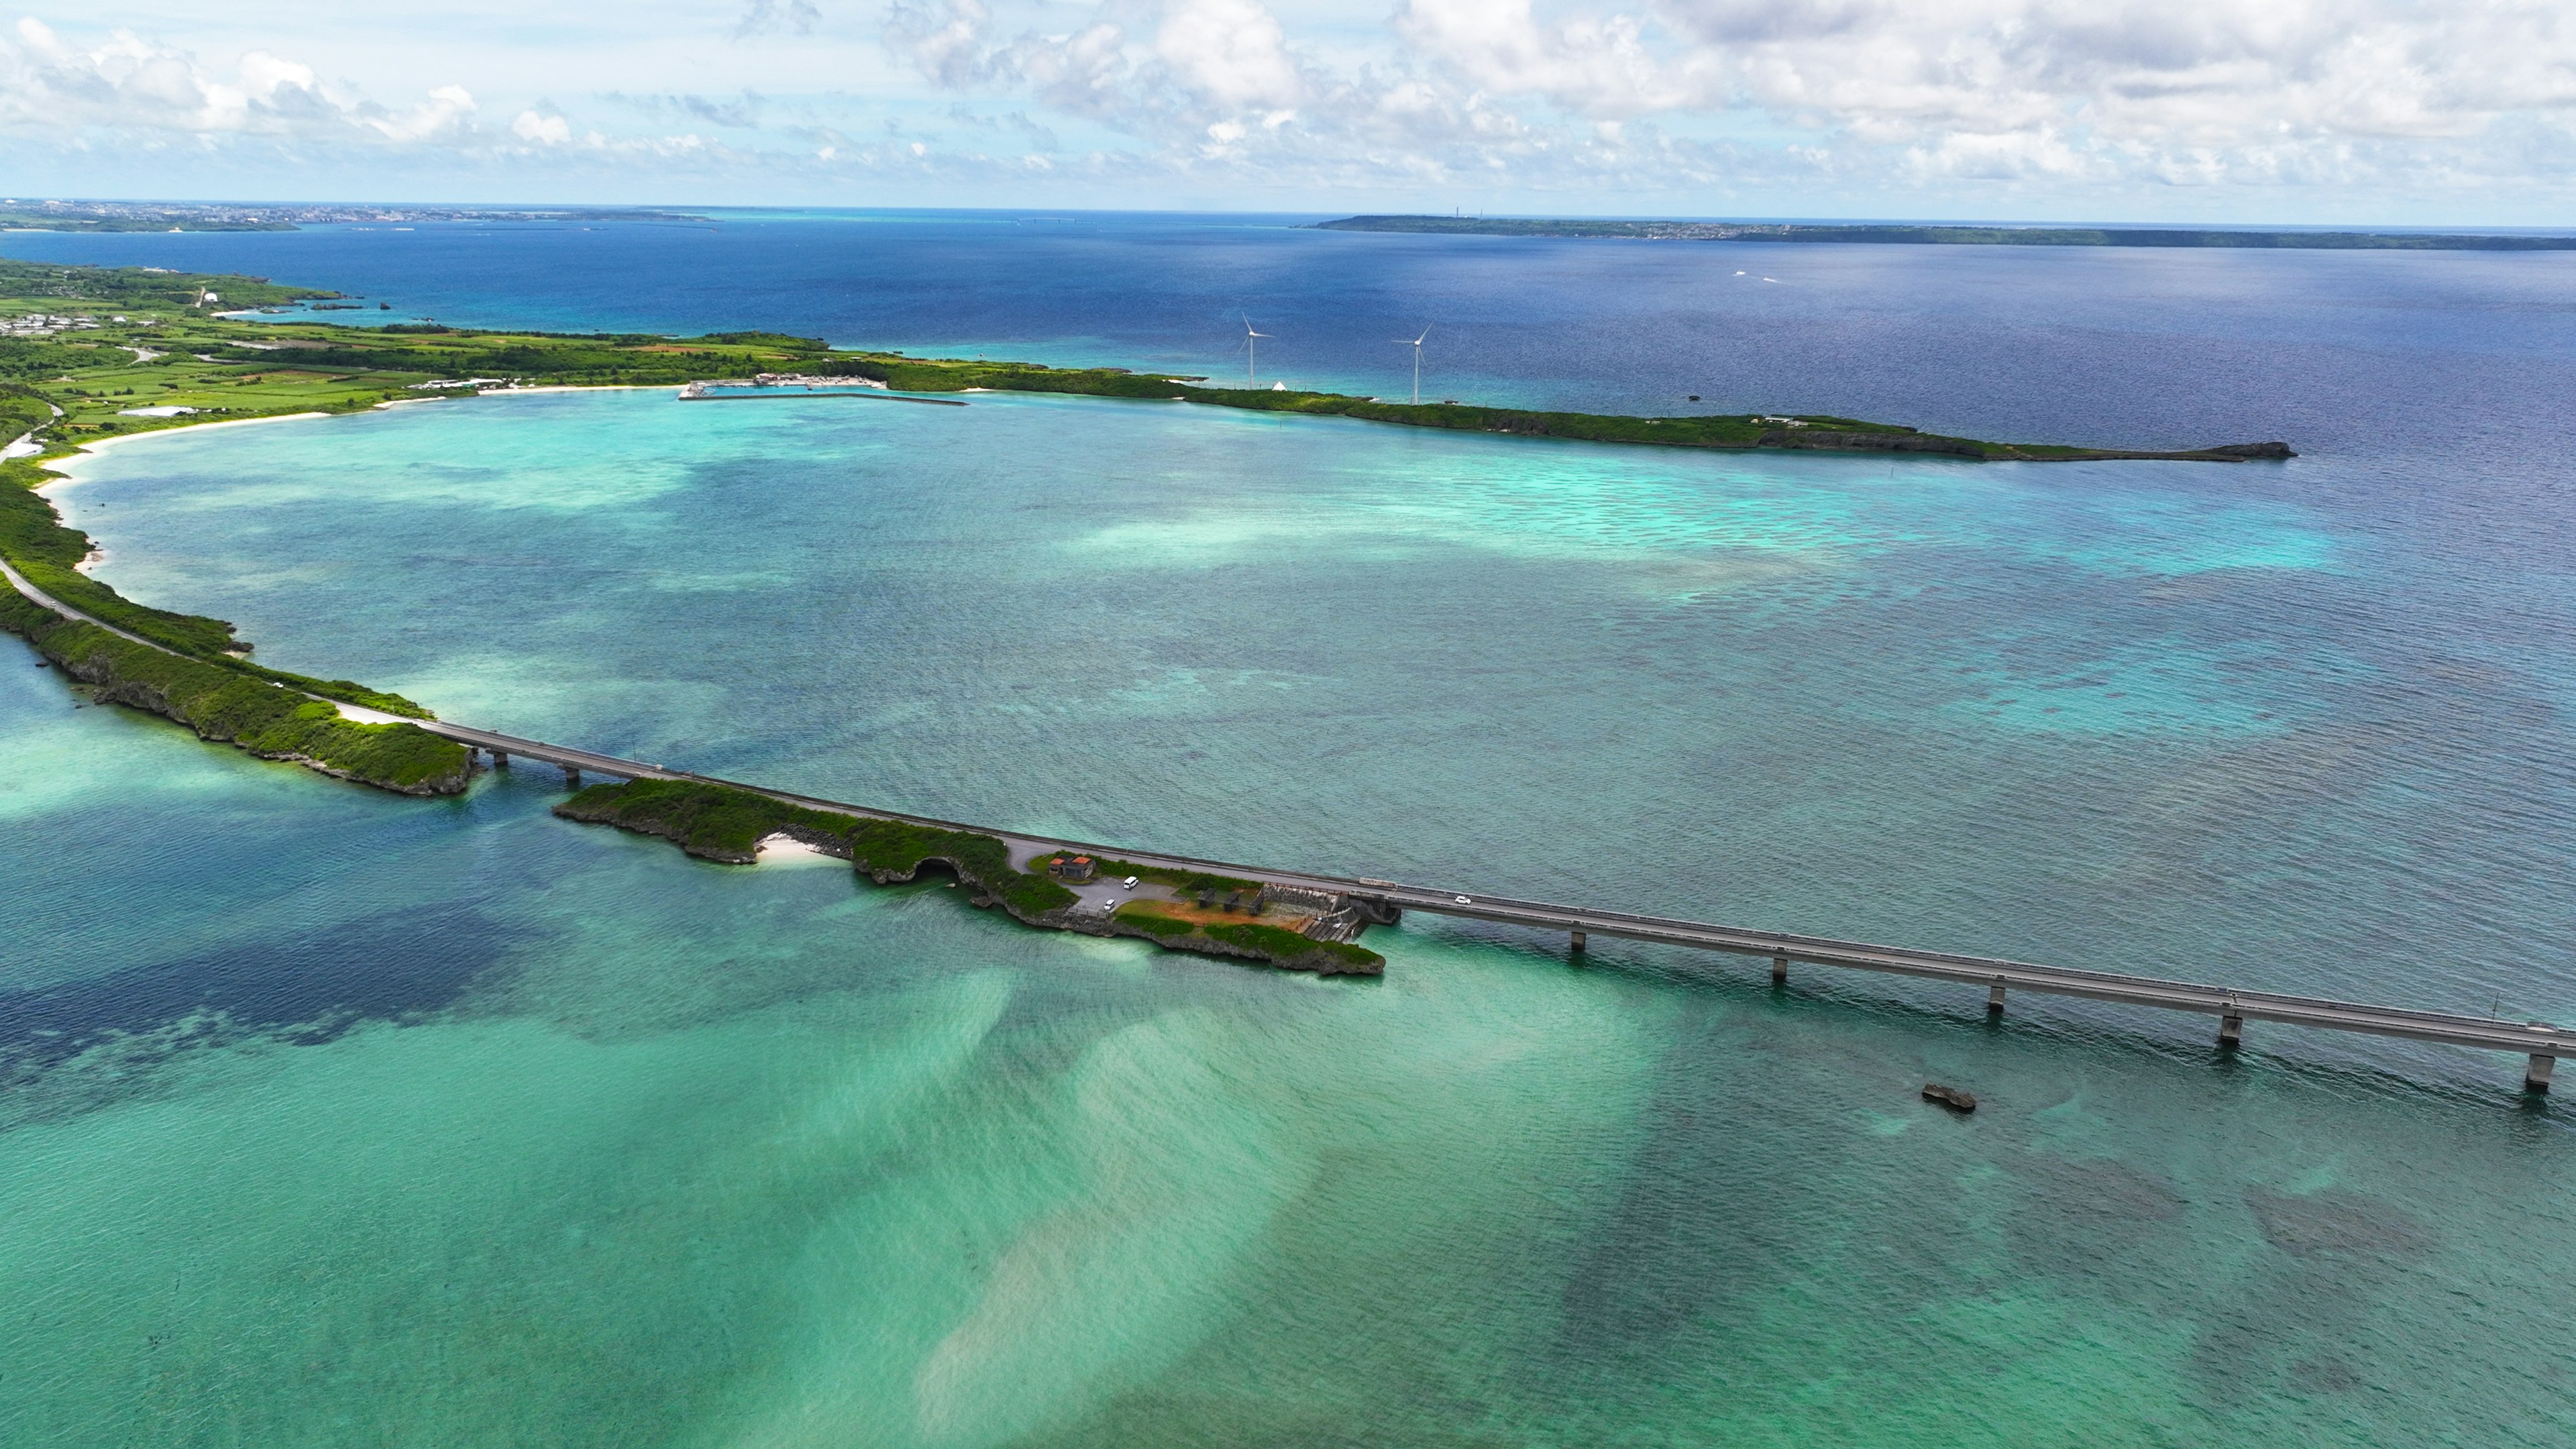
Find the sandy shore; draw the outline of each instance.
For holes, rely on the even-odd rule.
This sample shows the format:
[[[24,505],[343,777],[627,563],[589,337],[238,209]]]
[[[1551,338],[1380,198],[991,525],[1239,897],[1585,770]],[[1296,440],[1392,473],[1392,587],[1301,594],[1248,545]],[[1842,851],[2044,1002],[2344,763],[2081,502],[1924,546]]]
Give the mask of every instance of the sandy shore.
[[[807,866],[825,864],[847,869],[849,863],[784,834],[772,834],[760,840],[756,846],[756,864],[764,866]]]
[[[223,419],[127,434],[83,443],[73,455],[56,459],[45,465],[59,475],[34,491],[42,493],[76,483],[78,479],[75,469],[89,457],[121,444],[187,432],[328,417],[333,414],[312,411],[245,419]]]
[[[253,418],[212,420],[122,435],[81,444],[75,454],[53,460],[46,466],[58,475],[35,490],[41,493],[77,484],[76,468],[87,457],[124,443],[194,431],[331,417],[336,414],[309,411]],[[527,388],[494,389],[475,396],[503,396],[600,391],[678,391],[678,385],[609,384],[605,385],[562,385]],[[411,404],[461,399],[434,395],[389,400],[375,406],[380,410]],[[32,445],[24,437],[10,445],[11,449],[25,445],[28,455],[42,450],[40,445]]]

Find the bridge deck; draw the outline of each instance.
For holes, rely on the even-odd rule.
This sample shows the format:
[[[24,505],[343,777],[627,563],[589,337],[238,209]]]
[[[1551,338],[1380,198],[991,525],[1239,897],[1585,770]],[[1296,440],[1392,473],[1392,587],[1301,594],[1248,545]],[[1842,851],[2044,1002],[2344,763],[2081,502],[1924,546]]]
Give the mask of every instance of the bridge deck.
[[[813,809],[992,835],[1011,843],[1050,850],[1069,849],[1145,864],[1330,891],[1413,911],[1560,932],[1620,938],[1796,962],[2115,1002],[2129,1005],[2378,1035],[2548,1057],[2576,1054],[2576,1030],[2469,1016],[1781,933],[1677,919],[1254,866],[1033,835],[833,801],[437,722],[423,727],[466,743],[599,774],[723,785]]]

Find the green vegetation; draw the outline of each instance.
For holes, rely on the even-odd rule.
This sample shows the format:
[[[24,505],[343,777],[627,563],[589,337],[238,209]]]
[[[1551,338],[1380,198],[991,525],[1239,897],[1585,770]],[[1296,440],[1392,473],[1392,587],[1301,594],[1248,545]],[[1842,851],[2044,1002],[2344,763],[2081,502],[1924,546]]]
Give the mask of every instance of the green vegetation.
[[[691,855],[731,863],[753,863],[760,839],[780,832],[852,860],[855,868],[882,882],[912,878],[926,861],[944,861],[963,879],[1026,920],[1073,905],[1076,895],[1051,879],[1013,869],[1004,843],[989,835],[816,810],[781,801],[755,791],[695,781],[639,780],[588,787],[556,807],[555,813],[569,819],[610,825],[671,840]]]
[[[52,405],[33,388],[15,382],[0,382],[0,442],[16,439],[52,421]]]
[[[192,727],[202,738],[230,742],[263,757],[299,760],[352,780],[409,794],[454,794],[464,790],[471,765],[465,747],[409,724],[373,725],[347,721],[332,705],[228,669],[124,639],[95,625],[68,619],[9,589],[0,593],[0,627],[25,637],[40,653],[95,689],[97,698],[159,713]]]
[[[1291,958],[1308,953],[1320,953],[1344,964],[1345,969],[1372,975],[1383,970],[1384,957],[1357,945],[1312,939],[1280,927],[1255,923],[1204,926],[1201,933],[1215,940],[1274,957]]]
[[[1316,970],[1325,974],[1378,974],[1383,972],[1384,957],[1357,945],[1316,940],[1282,927],[1255,923],[1202,924],[1165,913],[1158,901],[1142,900],[1123,904],[1111,919],[1115,927],[1148,937],[1166,948],[1259,958],[1293,969]]]
[[[2289,231],[2273,232],[2220,229],[1942,226],[1916,225],[1742,223],[1697,221],[1454,217],[1395,215],[1350,217],[1316,224],[1315,229],[1378,232],[1627,239],[1938,245],[1991,245],[2178,248],[2376,250],[2576,250],[2576,236]]]
[[[752,863],[761,839],[784,832],[813,844],[843,843],[854,818],[794,806],[751,791],[679,781],[640,780],[589,786],[554,808],[557,815],[590,823],[605,823],[671,840],[690,855],[730,863]]]

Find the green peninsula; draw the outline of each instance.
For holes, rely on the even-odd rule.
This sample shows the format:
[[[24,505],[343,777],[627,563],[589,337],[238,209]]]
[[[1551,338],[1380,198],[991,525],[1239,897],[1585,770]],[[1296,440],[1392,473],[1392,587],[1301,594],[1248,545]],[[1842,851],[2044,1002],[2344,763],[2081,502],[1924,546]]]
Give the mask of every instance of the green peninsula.
[[[917,358],[894,352],[838,350],[818,339],[768,332],[723,332],[685,339],[648,334],[555,334],[411,324],[353,327],[283,311],[290,302],[347,310],[348,299],[253,279],[0,262],[0,384],[24,389],[25,404],[63,410],[41,433],[55,447],[203,421],[307,411],[336,412],[527,386],[677,386],[700,380],[774,375],[862,381],[916,394],[1016,391],[1184,402],[1257,411],[1345,417],[1388,424],[1568,440],[1732,450],[1759,449],[1917,454],[2000,461],[2146,459],[2231,462],[2293,456],[2280,442],[2144,450],[1972,439],[1840,416],[1695,413],[1650,417],[1511,408],[1452,401],[1416,404],[1313,391],[1208,386],[1205,379],[1108,367],[1066,368],[1026,362]],[[261,323],[215,314],[193,301],[208,292],[223,305],[281,309]],[[46,317],[48,330],[24,330],[18,319]]]

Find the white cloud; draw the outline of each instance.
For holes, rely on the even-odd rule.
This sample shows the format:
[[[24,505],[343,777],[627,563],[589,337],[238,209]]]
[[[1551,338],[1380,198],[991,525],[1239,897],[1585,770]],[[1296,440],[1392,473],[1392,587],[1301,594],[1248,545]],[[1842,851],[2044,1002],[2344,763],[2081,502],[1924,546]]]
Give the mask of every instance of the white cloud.
[[[1507,95],[1540,95],[1568,109],[1590,114],[1624,116],[1686,107],[1701,99],[1695,73],[1701,68],[1693,57],[1657,57],[1648,39],[1649,21],[1633,15],[1573,13],[1543,25],[1529,0],[1408,0],[1395,29],[1421,57],[1466,77],[1478,88]]]
[[[2561,0],[1562,0],[748,0],[717,6],[647,5],[623,16],[614,38],[542,24],[479,27],[466,47],[443,16],[327,12],[246,0],[190,31],[181,0],[112,0],[95,29],[25,20],[0,36],[0,136],[35,139],[40,154],[154,154],[187,135],[199,150],[288,162],[411,154],[427,166],[615,167],[628,176],[742,174],[751,200],[765,178],[937,177],[1005,199],[1034,175],[1071,200],[1336,198],[1358,190],[1552,209],[1739,212],[1833,194],[1843,210],[2036,214],[2008,199],[1962,207],[1931,198],[2131,198],[2241,188],[2390,197],[2482,196],[2576,206],[2576,8]],[[110,28],[127,5],[161,6],[159,24]],[[509,14],[502,0],[459,0],[470,21]],[[337,78],[372,62],[371,84]]]
[[[257,49],[240,56],[229,79],[203,68],[192,54],[119,30],[88,50],[69,45],[41,21],[23,17],[0,47],[0,131],[50,131],[85,128],[188,133],[211,137],[233,135],[410,143],[452,138],[468,129],[477,104],[460,85],[441,85],[409,110],[397,112],[319,81],[312,68]]]
[[[532,110],[521,112],[512,122],[512,132],[523,140],[537,145],[558,146],[569,144],[573,138],[569,120],[561,115],[541,115]]]
[[[1230,109],[1292,106],[1300,95],[1300,80],[1279,21],[1256,0],[1177,0],[1166,9],[1154,38],[1154,53],[1171,71],[1175,81],[1211,105]]]
[[[1645,0],[1632,9],[1574,6],[1541,24],[1527,0],[1408,0],[1397,24],[1424,64],[1496,92],[1533,96],[1569,114],[1610,117],[1748,112],[1813,133],[1901,149],[1909,168],[1954,174],[2079,176],[2136,168],[2176,178],[2274,178],[2295,158],[2377,150],[2390,162],[2469,160],[2436,143],[2472,141],[2514,113],[2576,108],[2576,12],[2555,0],[2264,0]]]

